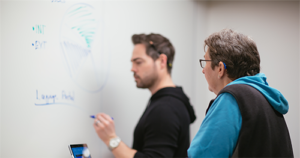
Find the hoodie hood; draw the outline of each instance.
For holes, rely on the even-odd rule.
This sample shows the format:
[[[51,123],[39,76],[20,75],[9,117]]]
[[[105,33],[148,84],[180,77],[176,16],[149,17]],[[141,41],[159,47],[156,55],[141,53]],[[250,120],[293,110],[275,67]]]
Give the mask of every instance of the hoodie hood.
[[[239,78],[228,84],[228,85],[239,84],[246,84],[251,86],[255,88],[263,94],[268,101],[274,108],[276,110],[282,114],[286,114],[288,112],[289,106],[287,101],[283,95],[276,89],[273,88],[269,86],[266,80],[267,80],[267,78],[264,73],[260,73],[254,76],[247,76]]]
[[[159,90],[154,94],[151,96],[150,100],[152,101],[157,99],[161,97],[167,96],[171,96],[176,98],[182,101],[187,109],[187,110],[189,114],[191,123],[193,123],[194,122],[196,118],[193,107],[192,106],[190,103],[189,98],[186,96],[181,87],[167,87]]]

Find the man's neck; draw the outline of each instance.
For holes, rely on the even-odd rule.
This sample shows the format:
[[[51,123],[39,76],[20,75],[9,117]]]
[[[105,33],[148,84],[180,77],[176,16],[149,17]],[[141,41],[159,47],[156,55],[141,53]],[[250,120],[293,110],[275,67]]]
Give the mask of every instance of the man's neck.
[[[157,80],[153,86],[149,87],[149,89],[152,95],[156,93],[159,90],[166,87],[176,87],[176,86],[173,82],[171,78],[170,74],[166,74],[159,78]]]

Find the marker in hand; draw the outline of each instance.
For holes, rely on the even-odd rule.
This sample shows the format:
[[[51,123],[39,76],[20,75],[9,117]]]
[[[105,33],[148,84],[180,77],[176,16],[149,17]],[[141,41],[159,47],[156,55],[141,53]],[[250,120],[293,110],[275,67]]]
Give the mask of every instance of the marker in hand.
[[[91,118],[95,119],[96,118],[95,115],[90,115]],[[113,120],[114,120],[112,116],[111,118]]]

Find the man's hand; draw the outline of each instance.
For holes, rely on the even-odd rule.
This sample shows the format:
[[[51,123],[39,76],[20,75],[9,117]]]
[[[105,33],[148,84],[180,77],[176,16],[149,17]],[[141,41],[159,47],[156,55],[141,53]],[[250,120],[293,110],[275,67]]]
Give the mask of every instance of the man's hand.
[[[96,131],[96,132],[101,140],[108,146],[109,144],[110,139],[117,137],[117,135],[115,133],[115,129],[114,122],[110,116],[106,114],[102,113],[98,113],[95,118],[94,123],[94,127]]]
[[[102,113],[100,113],[95,116],[94,125],[96,132],[101,140],[108,146],[109,146],[109,140],[118,136],[115,133],[115,129],[114,122],[110,116],[106,114]],[[112,150],[112,152],[116,158],[133,158],[137,150],[132,149],[130,148],[125,144],[121,141],[118,147]]]

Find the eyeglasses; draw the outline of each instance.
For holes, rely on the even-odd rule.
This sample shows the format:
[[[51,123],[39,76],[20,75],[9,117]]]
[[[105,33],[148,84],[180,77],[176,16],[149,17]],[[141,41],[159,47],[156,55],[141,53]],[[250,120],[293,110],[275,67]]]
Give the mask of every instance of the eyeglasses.
[[[204,68],[206,64],[206,61],[211,61],[213,60],[209,60],[199,59],[200,65],[203,69]]]
[[[203,69],[204,68],[206,64],[206,61],[211,61],[213,60],[209,60],[199,59],[200,65]],[[222,62],[224,66],[225,69],[227,69],[227,67],[225,63],[223,62]]]

